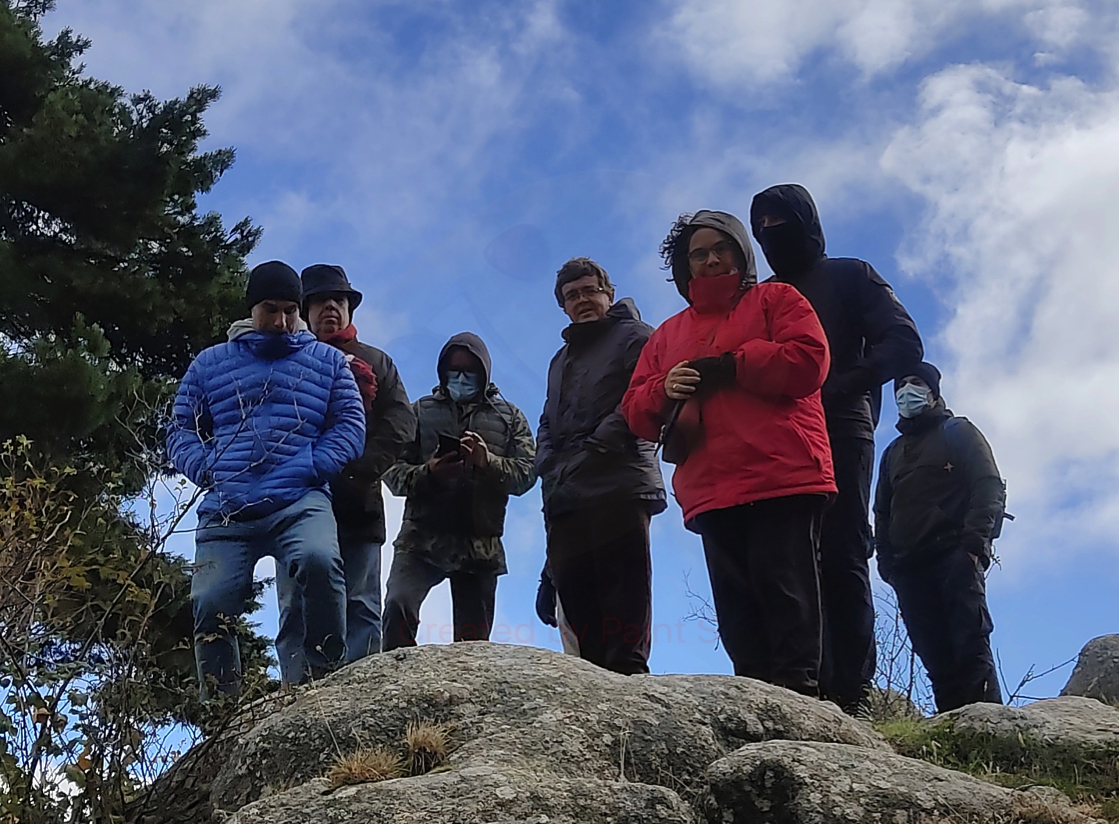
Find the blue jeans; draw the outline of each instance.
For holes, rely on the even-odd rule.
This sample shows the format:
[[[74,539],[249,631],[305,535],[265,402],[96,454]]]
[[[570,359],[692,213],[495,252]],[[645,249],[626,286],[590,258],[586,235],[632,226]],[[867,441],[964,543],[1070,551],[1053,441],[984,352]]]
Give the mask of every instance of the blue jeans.
[[[362,538],[353,528],[338,524],[337,537],[343,565],[346,596],[347,664],[380,651],[382,605],[381,582],[381,544]],[[295,581],[277,564],[276,582],[279,611],[279,627],[276,639],[276,647],[282,681],[287,684],[298,684],[305,680],[308,674],[303,612],[302,606],[295,596]]]
[[[251,595],[254,566],[263,556],[274,556],[277,566],[293,578],[293,599],[305,607],[308,666],[312,673],[325,673],[344,662],[346,651],[345,583],[330,498],[323,490],[312,490],[298,501],[270,515],[254,520],[225,522],[213,516],[200,523],[197,530],[195,564],[191,588],[194,617],[195,653],[203,699],[214,692],[237,694],[242,669],[235,626]]]

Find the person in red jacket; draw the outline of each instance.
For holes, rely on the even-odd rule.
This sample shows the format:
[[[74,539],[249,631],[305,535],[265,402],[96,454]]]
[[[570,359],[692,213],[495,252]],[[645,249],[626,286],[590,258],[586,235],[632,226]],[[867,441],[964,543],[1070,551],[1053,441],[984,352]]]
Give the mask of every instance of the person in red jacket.
[[[688,307],[665,321],[653,334],[643,350],[621,408],[635,436],[656,441],[666,429],[665,458],[677,464],[672,483],[688,529],[701,534],[710,577],[720,636],[737,673],[812,695],[817,695],[821,650],[821,618],[817,560],[821,520],[827,499],[836,492],[829,444],[819,391],[829,370],[828,342],[812,306],[792,285],[776,282],[758,284],[753,254],[745,227],[733,214],[706,210],[679,218],[660,250]]]

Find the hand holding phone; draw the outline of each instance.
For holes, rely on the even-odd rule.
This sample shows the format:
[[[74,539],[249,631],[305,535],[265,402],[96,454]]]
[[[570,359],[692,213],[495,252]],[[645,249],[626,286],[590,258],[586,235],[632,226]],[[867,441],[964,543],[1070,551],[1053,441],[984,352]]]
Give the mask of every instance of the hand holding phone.
[[[434,455],[435,458],[442,458],[454,454],[459,454],[461,457],[461,443],[460,439],[441,433],[438,437],[438,445]]]

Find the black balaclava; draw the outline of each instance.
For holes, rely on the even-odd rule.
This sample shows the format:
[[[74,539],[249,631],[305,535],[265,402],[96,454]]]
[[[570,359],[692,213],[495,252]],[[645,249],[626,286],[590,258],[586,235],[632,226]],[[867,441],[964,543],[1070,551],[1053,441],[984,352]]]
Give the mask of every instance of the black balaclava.
[[[752,232],[773,272],[781,279],[808,271],[824,256],[825,241],[816,207],[808,190],[798,184],[782,184],[767,189],[755,196],[751,204],[750,217]],[[784,217],[785,223],[765,228],[761,227],[762,217],[767,214]]]

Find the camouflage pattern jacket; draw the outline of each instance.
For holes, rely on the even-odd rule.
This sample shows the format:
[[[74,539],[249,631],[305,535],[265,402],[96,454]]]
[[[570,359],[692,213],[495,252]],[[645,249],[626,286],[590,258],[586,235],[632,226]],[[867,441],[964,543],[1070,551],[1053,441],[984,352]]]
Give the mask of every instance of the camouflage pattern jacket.
[[[535,441],[523,412],[502,398],[492,382],[478,400],[462,404],[453,403],[442,386],[414,404],[418,426],[415,440],[406,447],[400,459],[383,477],[393,494],[406,497],[404,520],[394,546],[396,552],[420,552],[428,561],[446,572],[474,569],[496,569],[500,575],[507,571],[502,540],[507,502],[510,495],[522,496],[535,485]],[[462,476],[452,481],[440,481],[429,472],[427,462],[438,448],[439,435],[459,438],[467,431],[478,433],[486,443],[491,457],[485,468],[465,467]]]

